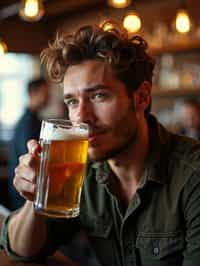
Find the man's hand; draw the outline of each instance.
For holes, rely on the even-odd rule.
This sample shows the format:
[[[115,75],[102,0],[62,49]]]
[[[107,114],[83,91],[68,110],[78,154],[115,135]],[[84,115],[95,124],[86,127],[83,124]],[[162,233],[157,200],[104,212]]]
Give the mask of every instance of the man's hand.
[[[38,172],[39,166],[39,155],[41,151],[41,147],[39,143],[35,140],[29,140],[27,144],[28,149],[28,153],[24,155],[20,156],[18,165],[15,169],[15,176],[13,181],[14,185],[21,196],[22,196],[28,200],[33,201],[35,197],[36,187],[36,180]]]

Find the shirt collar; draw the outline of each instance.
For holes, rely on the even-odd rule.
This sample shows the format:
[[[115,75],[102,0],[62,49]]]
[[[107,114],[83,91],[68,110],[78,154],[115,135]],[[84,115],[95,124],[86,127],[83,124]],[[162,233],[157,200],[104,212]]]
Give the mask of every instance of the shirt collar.
[[[149,181],[153,181],[161,184],[165,184],[167,179],[167,162],[170,144],[170,134],[157,120],[153,115],[150,115],[148,121],[150,136],[150,150],[146,166],[146,180]]]

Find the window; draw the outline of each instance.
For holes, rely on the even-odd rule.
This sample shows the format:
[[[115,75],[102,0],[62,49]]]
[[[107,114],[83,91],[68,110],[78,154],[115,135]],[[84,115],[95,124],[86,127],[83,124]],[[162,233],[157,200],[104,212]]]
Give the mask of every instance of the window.
[[[26,90],[28,81],[33,78],[39,76],[41,72],[40,62],[39,57],[25,54],[20,54],[8,53],[0,57],[0,140],[7,141],[11,139],[12,135],[12,131],[17,121],[22,114],[26,105],[28,99]]]

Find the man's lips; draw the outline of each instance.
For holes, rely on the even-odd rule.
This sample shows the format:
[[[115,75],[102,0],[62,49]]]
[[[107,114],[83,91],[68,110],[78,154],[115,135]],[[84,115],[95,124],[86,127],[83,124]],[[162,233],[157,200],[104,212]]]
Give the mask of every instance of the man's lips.
[[[99,131],[91,132],[89,134],[89,142],[96,140],[96,139],[104,134],[105,134],[105,130],[97,130]]]
[[[98,132],[100,133],[97,133],[89,134],[89,140],[92,139],[96,138],[97,137],[103,133]]]

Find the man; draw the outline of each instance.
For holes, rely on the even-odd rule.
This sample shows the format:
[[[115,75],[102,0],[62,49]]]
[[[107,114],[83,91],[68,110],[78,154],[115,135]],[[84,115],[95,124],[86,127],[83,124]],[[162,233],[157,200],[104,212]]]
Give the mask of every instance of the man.
[[[200,174],[199,166],[200,160],[200,146],[191,140],[183,137],[171,134],[159,124],[149,112],[151,103],[151,85],[154,62],[146,52],[147,44],[141,37],[128,38],[126,34],[117,27],[107,32],[98,27],[87,26],[80,29],[73,35],[59,37],[48,49],[43,52],[43,59],[46,63],[48,71],[52,79],[63,82],[64,88],[64,100],[68,108],[70,119],[88,123],[89,127],[89,162],[81,198],[80,217],[73,219],[52,220],[35,213],[32,201],[34,197],[36,175],[38,166],[38,159],[41,147],[34,139],[28,142],[29,153],[21,157],[19,165],[16,169],[14,183],[17,189],[27,200],[25,206],[6,220],[2,236],[2,243],[10,254],[23,258],[38,259],[52,252],[62,243],[67,243],[75,233],[81,228],[85,231],[100,262],[103,266],[118,265],[164,266],[172,265],[180,266],[199,265],[200,251]]]
[[[198,140],[200,140],[200,103],[195,99],[189,99],[185,100],[182,107],[181,120],[181,127],[179,132],[180,134],[194,138]]]
[[[13,186],[14,170],[18,163],[19,156],[27,152],[27,148],[26,145],[27,141],[34,138],[38,140],[39,138],[41,123],[39,116],[39,111],[45,107],[48,103],[49,99],[49,87],[47,81],[43,78],[39,78],[29,81],[27,88],[28,98],[29,96],[27,107],[24,112],[22,116],[17,123],[14,132],[10,147],[9,166],[9,174],[8,187],[10,202],[10,207],[12,211],[20,207],[24,204],[25,200],[18,192]]]

